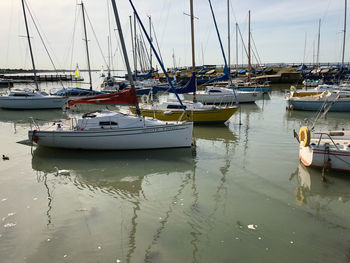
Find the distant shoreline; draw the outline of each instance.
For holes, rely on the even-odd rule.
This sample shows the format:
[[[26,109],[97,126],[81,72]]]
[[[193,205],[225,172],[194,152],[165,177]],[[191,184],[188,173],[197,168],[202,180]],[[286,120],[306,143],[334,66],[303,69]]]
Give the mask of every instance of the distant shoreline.
[[[320,63],[318,65],[311,63],[267,63],[259,65],[252,65],[253,68],[266,67],[283,68],[287,68],[298,67],[304,64],[308,67],[312,67],[316,68],[319,66],[331,67],[332,66],[340,66],[342,62],[328,62],[326,63]],[[0,74],[33,73],[33,69],[11,69],[8,68],[4,69],[0,69]],[[42,69],[37,69],[37,72],[74,72],[75,69],[60,69],[56,70]],[[247,64],[240,64],[238,65],[231,65],[231,69],[236,69],[234,68],[241,69],[249,67]],[[225,65],[219,64],[217,65],[203,65],[206,67],[223,68]],[[181,66],[176,69],[187,69],[192,68],[188,66]],[[113,70],[110,70],[115,72],[120,71],[125,71],[125,69],[117,69]],[[350,67],[350,62],[345,62],[344,65],[346,67]],[[91,71],[97,72],[101,71],[101,69],[91,69]],[[89,69],[80,69],[81,72],[87,72]],[[197,68],[203,67],[204,66],[197,66]],[[171,68],[167,68],[167,70],[171,70]]]
[[[0,69],[0,74],[9,74],[26,73],[33,73],[33,70],[19,69]],[[74,72],[74,68],[73,70],[64,69],[52,70],[42,69],[38,69],[40,70],[36,70],[36,72]],[[91,71],[97,72],[102,71],[99,69],[92,69]],[[81,72],[86,72],[89,70],[85,69],[80,69]],[[110,70],[113,71],[125,71],[123,70]]]

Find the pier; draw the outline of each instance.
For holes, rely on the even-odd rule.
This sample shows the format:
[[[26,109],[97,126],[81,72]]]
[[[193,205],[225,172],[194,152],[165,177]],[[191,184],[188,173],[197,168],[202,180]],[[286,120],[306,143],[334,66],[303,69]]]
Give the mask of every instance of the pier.
[[[83,81],[83,79],[76,79],[74,75],[70,74],[45,74],[41,75],[37,75],[37,80],[42,82],[43,81],[49,82],[64,81]],[[14,80],[17,82],[19,82],[24,81],[22,82],[34,81],[34,75],[17,75],[7,74],[9,75],[4,75],[0,76],[0,78],[8,80]]]

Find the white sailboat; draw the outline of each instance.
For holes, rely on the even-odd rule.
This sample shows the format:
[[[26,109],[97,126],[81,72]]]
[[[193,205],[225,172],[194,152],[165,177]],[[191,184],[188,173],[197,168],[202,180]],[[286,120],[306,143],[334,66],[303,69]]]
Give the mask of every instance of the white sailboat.
[[[56,96],[49,95],[44,92],[37,90],[13,90],[6,96],[0,96],[0,108],[9,109],[29,110],[40,109],[57,109],[62,108],[67,101],[67,98]]]
[[[309,166],[330,169],[349,172],[350,170],[350,130],[343,130],[323,132],[312,132],[306,127],[304,126],[300,128],[299,135],[298,139],[300,144],[299,147],[299,157],[301,161],[305,166]]]
[[[172,148],[191,147],[193,126],[193,122],[164,122],[152,118],[137,116],[133,116],[111,111],[103,111],[103,112],[88,115],[79,119],[76,126],[69,125],[59,122],[55,126],[51,125],[47,127],[40,127],[40,130],[29,131],[28,135],[30,140],[34,141],[38,146],[72,149],[99,150],[124,150],[147,149]]]
[[[294,131],[294,135],[297,139],[299,143],[299,157],[301,162],[306,166],[318,167],[324,169],[329,169],[350,172],[350,130],[340,130],[321,132],[312,131],[317,120],[317,117],[311,129],[305,126],[301,127],[298,136]],[[301,105],[302,106],[308,105],[308,109],[314,105],[320,112],[325,108],[325,114],[329,111],[350,111],[350,96],[348,92],[344,92],[338,91],[330,93],[329,91],[325,91],[320,95],[315,95],[314,99],[311,98],[314,96],[306,96],[306,99]],[[345,0],[344,30],[342,66],[344,66],[345,39],[346,31],[346,20],[347,0]],[[287,103],[291,103],[292,98],[294,103],[296,99],[304,99],[305,97],[290,97]],[[328,96],[330,99],[326,100]]]
[[[0,108],[11,109],[19,109],[23,110],[32,109],[53,109],[62,108],[68,99],[57,96],[52,96],[40,91],[38,84],[34,59],[32,50],[31,43],[27,21],[25,8],[24,1],[22,0],[22,5],[25,22],[26,29],[28,42],[31,58],[34,75],[35,84],[36,86],[35,90],[26,89],[24,90],[13,90],[7,95],[0,96]]]
[[[288,108],[292,110],[300,110],[321,111],[325,111],[350,112],[350,95],[349,88],[345,83],[341,86],[329,85],[319,85],[316,89],[308,90],[301,90],[297,91],[293,85],[289,94],[285,98]],[[345,42],[346,38],[346,20],[347,0],[345,1],[344,28],[343,48],[342,57],[342,68],[344,68]]]
[[[209,86],[204,90],[196,92],[196,100],[205,104],[224,104],[245,103],[254,103],[262,94],[258,92],[234,90],[230,88],[219,87],[213,86]],[[184,98],[189,100],[193,100],[193,93],[184,94]]]
[[[223,104],[244,103],[254,103],[258,98],[259,93],[263,94],[258,91],[244,91],[238,90],[234,87],[230,73],[229,74],[229,78],[230,86],[229,88],[219,87],[214,85],[212,86],[207,86],[204,90],[195,92],[197,94],[189,93],[184,95],[185,99],[192,100],[195,95],[196,100],[205,104],[218,104],[225,103]],[[211,9],[212,14],[219,41],[223,56],[225,65],[225,68],[228,68],[226,59],[219,32],[217,26],[215,16],[212,8],[211,1],[209,0],[209,4]],[[250,64],[250,57],[249,59],[249,66]]]
[[[100,72],[100,77],[103,77],[104,79],[105,75],[103,65]]]
[[[148,149],[191,147],[192,142],[193,122],[167,122],[161,121],[151,118],[140,116],[137,98],[125,45],[115,0],[112,0],[112,3],[122,48],[129,78],[132,88],[121,92],[107,95],[101,95],[94,97],[85,98],[75,101],[70,101],[70,104],[81,103],[85,104],[90,103],[100,104],[112,102],[116,104],[131,105],[135,105],[137,110],[138,115],[127,115],[117,112],[107,111],[86,115],[77,121],[77,125],[65,125],[64,122],[57,122],[49,127],[39,127],[34,130],[28,132],[29,139],[40,146],[73,149],[100,150],[123,150]]]

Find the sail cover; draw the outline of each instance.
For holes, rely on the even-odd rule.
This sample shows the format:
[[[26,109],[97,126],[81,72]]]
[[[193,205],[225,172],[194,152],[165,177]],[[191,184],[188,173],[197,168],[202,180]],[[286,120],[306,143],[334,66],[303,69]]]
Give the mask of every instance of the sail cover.
[[[225,66],[223,71],[223,75],[220,76],[216,78],[208,78],[198,79],[197,82],[199,84],[209,83],[213,82],[224,81],[229,80],[229,76],[230,72],[229,68]]]
[[[192,75],[189,81],[183,86],[178,87],[174,87],[177,94],[182,94],[186,93],[195,92],[196,88],[196,77],[195,72],[192,72]],[[170,86],[154,86],[152,88],[154,92],[159,91],[166,91],[171,93],[175,93],[174,92]]]
[[[152,70],[150,70],[150,71],[144,74],[138,74],[137,77],[139,79],[148,79],[152,77]]]
[[[93,90],[78,88],[71,88],[67,89],[62,89],[54,93],[53,95],[62,96],[83,96],[96,95],[105,94],[105,92],[101,92]]]
[[[119,92],[107,94],[105,94],[89,97],[74,100],[70,100],[68,103],[68,107],[71,107],[77,104],[108,104],[129,105],[136,105],[138,104],[138,100],[136,95],[136,91],[134,87],[130,89],[124,90]]]

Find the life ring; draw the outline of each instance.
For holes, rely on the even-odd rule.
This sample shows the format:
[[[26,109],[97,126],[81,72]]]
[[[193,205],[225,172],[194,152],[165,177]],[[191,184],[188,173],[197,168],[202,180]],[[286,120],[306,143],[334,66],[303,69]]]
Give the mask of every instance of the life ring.
[[[302,126],[299,131],[299,142],[303,142],[302,146],[306,147],[310,144],[311,136],[310,130],[306,126]]]
[[[141,102],[144,104],[148,103],[149,98],[147,98],[149,97],[145,94],[141,96]]]

